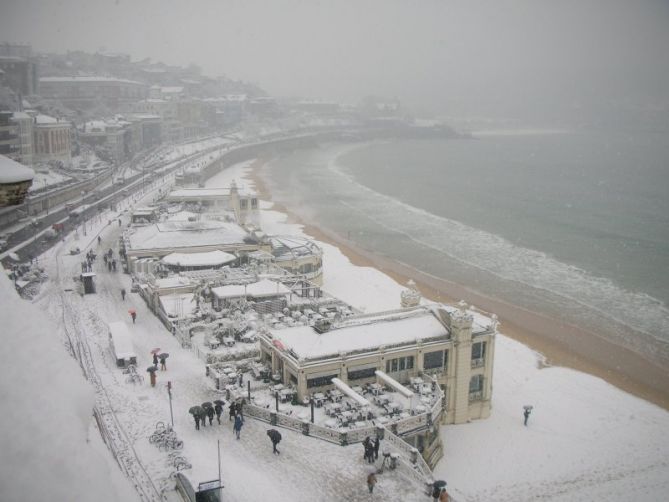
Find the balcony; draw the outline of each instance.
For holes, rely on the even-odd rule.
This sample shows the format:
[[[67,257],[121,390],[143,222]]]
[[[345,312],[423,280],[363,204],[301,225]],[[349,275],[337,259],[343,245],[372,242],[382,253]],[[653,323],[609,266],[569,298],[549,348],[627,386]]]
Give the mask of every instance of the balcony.
[[[485,359],[483,358],[476,358],[471,360],[471,367],[472,369],[482,367],[485,365]]]
[[[483,392],[481,391],[477,391],[473,392],[469,392],[469,401],[470,403],[483,400]]]

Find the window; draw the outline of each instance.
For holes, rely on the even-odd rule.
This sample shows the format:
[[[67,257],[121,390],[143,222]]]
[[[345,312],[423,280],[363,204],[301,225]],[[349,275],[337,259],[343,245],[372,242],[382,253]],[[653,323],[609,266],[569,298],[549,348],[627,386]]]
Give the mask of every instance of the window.
[[[483,375],[475,375],[471,377],[469,387],[469,402],[483,400]]]
[[[248,205],[248,203],[247,199],[240,199],[240,208],[243,210],[247,209]]]
[[[485,356],[486,342],[477,342],[472,345],[471,362],[471,367],[474,368],[483,366],[485,363]]]
[[[444,360],[443,365],[445,373],[446,372],[448,368],[448,364],[449,350],[445,350],[444,353]]]
[[[363,369],[359,370],[348,371],[348,380],[356,380],[366,378],[374,377],[375,375],[376,368],[372,367],[372,368]]]
[[[312,378],[313,379],[307,379],[307,388],[319,387],[323,386],[330,385],[332,379],[337,377],[338,374],[328,375],[328,376]]]
[[[439,368],[443,368],[444,354],[444,350],[430,352],[424,353],[424,362],[423,367],[425,370]]]
[[[473,344],[472,345],[472,359],[483,359],[485,356],[485,348],[486,342],[478,342]]]
[[[392,359],[386,360],[386,373],[408,370],[413,369],[414,365],[414,356],[408,356]]]
[[[252,198],[251,201],[251,208],[253,209],[257,209],[258,207],[258,203],[257,198]]]

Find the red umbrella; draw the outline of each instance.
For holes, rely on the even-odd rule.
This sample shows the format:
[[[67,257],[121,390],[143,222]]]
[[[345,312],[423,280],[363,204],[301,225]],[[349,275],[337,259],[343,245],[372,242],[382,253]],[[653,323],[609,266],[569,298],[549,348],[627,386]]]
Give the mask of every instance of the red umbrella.
[[[150,351],[151,354],[156,354],[160,352],[162,350],[159,348],[155,348]]]
[[[131,314],[136,313],[136,309],[132,308],[127,311]]]

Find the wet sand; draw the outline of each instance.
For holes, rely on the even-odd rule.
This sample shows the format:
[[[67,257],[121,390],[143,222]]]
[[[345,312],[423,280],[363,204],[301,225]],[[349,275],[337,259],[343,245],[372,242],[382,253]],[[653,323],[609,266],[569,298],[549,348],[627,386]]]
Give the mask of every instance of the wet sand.
[[[623,390],[669,410],[669,369],[657,366],[631,350],[613,343],[598,334],[481,294],[453,282],[425,274],[416,269],[359,247],[349,240],[314,222],[306,221],[298,214],[275,202],[273,209],[287,214],[290,222],[303,224],[305,233],[317,240],[329,243],[337,247],[356,265],[376,268],[403,285],[412,278],[425,298],[446,303],[455,303],[462,299],[481,310],[496,313],[501,321],[500,331],[505,335],[526,345],[545,356],[545,366],[563,366],[587,373],[601,378]],[[256,190],[263,200],[272,200],[260,171],[266,160],[258,160],[251,167],[249,178],[255,184]]]

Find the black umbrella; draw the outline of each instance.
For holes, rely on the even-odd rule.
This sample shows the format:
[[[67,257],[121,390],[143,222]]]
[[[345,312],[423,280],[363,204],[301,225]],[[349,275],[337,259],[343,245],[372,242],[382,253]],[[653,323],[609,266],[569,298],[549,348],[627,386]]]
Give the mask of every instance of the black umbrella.
[[[267,434],[273,442],[278,442],[281,438],[281,436],[279,432],[275,429],[269,429],[268,431],[267,429]]]
[[[169,356],[169,354],[167,353],[162,353],[158,355],[159,359],[167,359]]]
[[[213,408],[213,404],[210,402],[205,402],[201,404],[202,409],[203,408]]]
[[[214,399],[213,403],[221,406],[221,407],[225,406],[225,402],[219,399],[215,400]]]
[[[193,415],[201,416],[204,412],[204,410],[199,406],[193,406],[187,411]]]
[[[437,493],[442,492],[440,491],[446,488],[447,482],[443,480],[437,480],[433,482],[432,486],[435,493]],[[433,494],[434,497],[434,492]]]
[[[151,366],[149,367],[148,367],[146,371],[151,373],[157,371],[157,368],[155,366]]]

